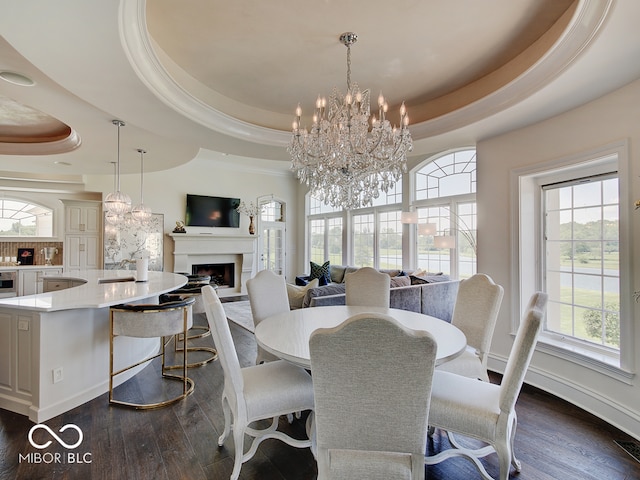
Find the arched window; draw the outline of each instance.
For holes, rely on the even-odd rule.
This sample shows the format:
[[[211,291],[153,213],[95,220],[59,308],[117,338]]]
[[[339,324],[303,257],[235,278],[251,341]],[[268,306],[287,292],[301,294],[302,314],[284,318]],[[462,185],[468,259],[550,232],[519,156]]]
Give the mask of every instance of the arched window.
[[[0,236],[5,237],[53,237],[53,210],[43,206],[30,203],[18,199],[4,198],[0,198]]]
[[[418,227],[416,237],[415,252],[416,258],[414,263],[417,267],[430,272],[442,272],[456,278],[464,278],[473,275],[477,271],[476,260],[477,251],[476,236],[476,149],[466,149],[448,152],[437,157],[428,159],[414,170],[414,200],[412,205],[418,214],[419,224],[432,224],[436,232]]]

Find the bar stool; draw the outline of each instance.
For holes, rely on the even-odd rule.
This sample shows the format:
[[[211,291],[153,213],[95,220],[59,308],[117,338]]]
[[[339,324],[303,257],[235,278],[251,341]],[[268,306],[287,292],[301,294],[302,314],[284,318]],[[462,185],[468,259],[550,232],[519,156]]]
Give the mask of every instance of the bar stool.
[[[204,309],[201,292],[202,286],[209,285],[210,279],[210,275],[194,275],[182,274],[188,278],[187,284],[180,288],[162,296],[161,299],[172,300],[176,300],[182,298],[194,298],[195,302],[193,309],[193,313],[204,313]],[[188,368],[193,368],[202,366],[212,361],[216,360],[218,356],[215,348],[202,346],[192,346],[187,347],[188,351],[207,352],[209,355],[200,361],[188,364]],[[206,337],[212,335],[208,323],[204,325],[195,325],[191,327],[190,332],[186,337],[187,341]],[[185,346],[179,347],[178,344],[184,341],[184,337],[180,335],[176,339],[174,348],[176,352],[180,352]],[[168,368],[180,368],[178,366]]]
[[[170,367],[165,366],[165,348],[172,338],[181,335],[186,336],[193,323],[192,308],[196,298],[186,298],[180,300],[157,304],[127,304],[110,307],[110,367],[109,390],[109,403],[139,409],[149,409],[163,407],[174,403],[184,398],[193,391],[195,384],[187,375],[188,359],[186,350],[182,349],[182,375],[170,374],[166,372]],[[175,397],[154,403],[142,404],[113,399],[113,381],[115,377],[133,368],[153,360],[158,357],[162,357],[161,378],[182,382],[182,393]],[[114,340],[115,336],[123,336],[141,338],[151,338],[160,337],[161,346],[160,352],[136,363],[114,372]]]

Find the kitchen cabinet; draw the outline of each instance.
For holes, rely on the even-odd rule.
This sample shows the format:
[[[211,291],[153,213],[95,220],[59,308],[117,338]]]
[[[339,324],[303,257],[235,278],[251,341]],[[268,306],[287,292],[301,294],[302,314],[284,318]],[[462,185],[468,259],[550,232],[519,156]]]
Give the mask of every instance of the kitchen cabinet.
[[[78,235],[65,235],[65,242],[64,253],[65,259],[64,263],[65,267],[65,272],[70,273],[76,272],[82,270],[101,268],[100,261],[101,244],[99,239],[99,235]]]
[[[65,202],[65,218],[64,263],[65,272],[76,272],[89,269],[98,269],[102,267],[102,245],[101,241],[102,223],[102,211],[100,202],[84,201]]]
[[[18,272],[18,296],[30,295],[39,293],[43,293],[43,282],[45,277],[49,275],[58,275],[62,273],[62,268],[52,268],[34,269],[28,268],[30,269],[20,269]]]
[[[78,286],[87,283],[84,281],[71,279],[51,278],[46,278],[46,276],[43,280],[43,293],[55,291],[62,290]]]
[[[73,233],[94,234],[99,234],[101,225],[101,208],[100,204],[93,202],[75,202],[71,203],[65,203],[65,234]]]

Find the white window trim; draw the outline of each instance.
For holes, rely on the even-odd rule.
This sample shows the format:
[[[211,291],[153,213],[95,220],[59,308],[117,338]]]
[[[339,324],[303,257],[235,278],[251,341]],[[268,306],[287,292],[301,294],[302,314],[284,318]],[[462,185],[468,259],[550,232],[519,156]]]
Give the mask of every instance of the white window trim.
[[[630,266],[631,252],[630,222],[621,219],[631,219],[633,201],[630,194],[629,145],[626,139],[599,148],[532,166],[512,170],[510,174],[511,200],[511,223],[512,289],[514,296],[511,315],[513,335],[517,330],[523,309],[532,294],[542,287],[542,243],[541,239],[542,211],[538,178],[560,173],[582,167],[591,169],[594,174],[610,169],[611,161],[606,159],[616,155],[619,186],[620,242],[620,350],[619,357],[610,349],[576,341],[568,341],[560,335],[545,332],[540,336],[537,350],[547,353],[608,375],[628,384],[633,377],[634,356],[633,273]],[[525,222],[525,218],[536,218],[538,222]]]

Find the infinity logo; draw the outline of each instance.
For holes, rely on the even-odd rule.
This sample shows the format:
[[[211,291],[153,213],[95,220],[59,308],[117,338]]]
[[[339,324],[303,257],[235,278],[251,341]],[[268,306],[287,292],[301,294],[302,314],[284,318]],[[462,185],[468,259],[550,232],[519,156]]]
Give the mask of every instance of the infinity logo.
[[[38,429],[43,429],[47,431],[59,444],[68,449],[73,449],[79,446],[83,439],[83,434],[80,428],[74,424],[68,424],[62,427],[59,431],[61,433],[70,428],[76,430],[78,433],[79,437],[77,442],[73,444],[68,444],[64,442],[61,438],[46,425],[42,424],[37,424],[32,427],[29,432],[28,437],[30,444],[34,447],[38,449],[43,449],[48,447],[53,441],[50,440],[41,445],[33,441],[33,432]]]

